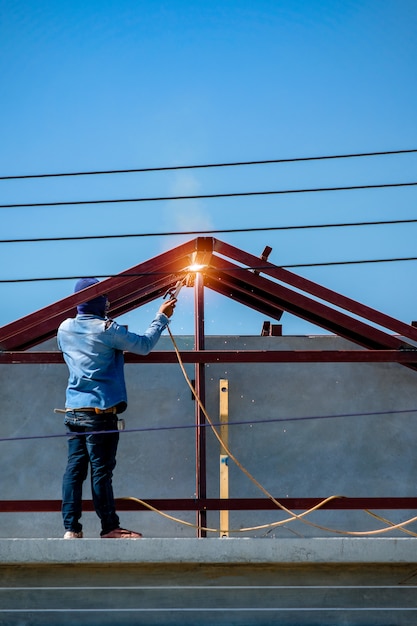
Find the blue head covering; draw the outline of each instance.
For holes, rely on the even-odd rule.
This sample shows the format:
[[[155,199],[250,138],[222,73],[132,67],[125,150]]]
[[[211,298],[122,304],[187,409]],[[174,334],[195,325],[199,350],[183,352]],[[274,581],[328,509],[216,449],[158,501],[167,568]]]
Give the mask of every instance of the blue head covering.
[[[96,315],[101,317],[105,317],[105,311],[107,300],[107,296],[103,295],[104,296],[99,296],[86,302],[82,303],[77,306],[77,310],[79,314],[87,314]],[[76,284],[74,289],[74,293],[86,288],[99,282],[96,278],[83,278],[78,280]]]

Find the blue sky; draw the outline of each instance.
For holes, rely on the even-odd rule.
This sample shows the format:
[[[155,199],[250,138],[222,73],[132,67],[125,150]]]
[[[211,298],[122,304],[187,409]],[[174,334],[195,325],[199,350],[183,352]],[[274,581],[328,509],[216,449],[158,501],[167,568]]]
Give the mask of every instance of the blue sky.
[[[10,175],[120,169],[275,159],[409,149],[417,149],[417,4],[412,0],[294,0],[166,1],[116,0],[56,2],[0,0],[0,176]],[[252,228],[417,218],[417,187],[404,188],[85,206],[0,209],[0,239],[164,232],[232,228]],[[417,154],[243,167],[68,178],[0,181],[0,204],[182,195],[395,183],[417,181]],[[416,256],[417,224],[407,224],[214,235],[258,256],[267,244],[272,247],[271,262],[286,265]],[[161,236],[135,239],[77,242],[0,244],[0,280],[42,277],[116,274],[192,237]],[[292,269],[308,278],[408,322],[417,318],[416,261]],[[29,283],[1,283],[0,326],[70,294],[73,280]],[[209,292],[206,298],[206,333],[211,334],[259,334],[265,317]],[[174,334],[193,333],[192,290],[182,291],[172,327]],[[285,313],[282,319],[284,335],[323,332]],[[131,330],[143,331],[158,303],[126,315]]]

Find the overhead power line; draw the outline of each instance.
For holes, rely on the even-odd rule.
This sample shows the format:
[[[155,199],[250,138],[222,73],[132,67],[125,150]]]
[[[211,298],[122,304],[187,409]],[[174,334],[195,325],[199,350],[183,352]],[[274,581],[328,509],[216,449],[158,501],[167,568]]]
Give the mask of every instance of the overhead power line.
[[[383,263],[399,262],[412,261],[416,261],[417,257],[402,257],[398,258],[373,259],[363,260],[338,261],[330,262],[311,263],[301,264],[290,264],[283,265],[280,267],[291,268],[314,267],[322,267],[329,266],[362,264]]]
[[[412,414],[417,413],[417,409],[377,411],[371,412],[311,415],[288,417],[259,418],[251,420],[233,420],[227,425],[231,427],[242,426],[252,426],[285,422],[297,422],[325,420],[333,420],[347,418],[356,418],[379,417],[389,415],[407,416]],[[131,428],[123,430],[121,434],[126,435],[130,433],[159,432],[178,430],[187,430],[199,428],[212,428],[209,423],[197,424],[171,424],[164,426],[145,426],[137,428]],[[24,435],[9,437],[1,437],[0,442],[7,442],[24,440],[61,438],[68,437],[68,433],[61,433],[47,434]],[[223,424],[221,422],[211,424],[215,427],[219,427]],[[108,433],[114,431],[95,431],[98,433]],[[81,435],[85,433],[78,433]]]
[[[295,264],[274,264],[278,267],[285,268],[319,267],[345,265],[361,264],[403,262],[408,261],[417,261],[417,257],[401,257],[395,258],[341,261]],[[56,281],[77,280],[83,278],[88,278],[92,275],[74,275],[70,276],[41,277],[33,278],[9,279],[0,279],[0,284],[9,283],[46,282],[51,281]],[[132,277],[161,276],[172,275],[174,272],[125,272],[117,274],[111,274],[99,275],[95,274],[95,278],[99,279],[103,279],[121,277],[127,278]],[[255,271],[261,272],[271,268],[269,266],[261,265],[257,266],[228,268],[228,271],[240,272]],[[216,269],[221,270],[221,268]]]
[[[88,205],[147,202],[199,199],[204,199],[257,196],[278,195],[302,193],[328,192],[386,188],[394,188],[416,186],[417,182],[405,182],[401,183],[391,183],[364,185],[299,189],[263,191],[241,192],[206,194],[200,194],[181,196],[144,197],[136,198],[110,199],[50,202],[11,204],[0,205],[0,209],[17,208],[31,208],[42,207],[65,206]]]
[[[35,243],[77,241],[103,240],[114,239],[138,238],[171,236],[185,236],[215,234],[241,233],[279,231],[317,229],[349,227],[356,227],[376,225],[392,225],[417,223],[417,219],[401,219],[397,220],[386,220],[355,222],[297,225],[261,227],[234,228],[179,231],[166,231],[142,233],[109,234],[103,235],[68,236],[23,238],[7,239],[0,239],[0,244],[15,243]]]
[[[0,180],[9,180],[60,177],[104,175],[135,173],[197,169],[244,166],[274,164],[301,162],[336,159],[368,157],[416,153],[417,149],[399,150],[331,155],[288,158],[247,161],[219,163],[199,164],[172,166],[151,167],[126,169],[87,171],[83,171],[59,173],[30,174],[20,175],[0,176]]]

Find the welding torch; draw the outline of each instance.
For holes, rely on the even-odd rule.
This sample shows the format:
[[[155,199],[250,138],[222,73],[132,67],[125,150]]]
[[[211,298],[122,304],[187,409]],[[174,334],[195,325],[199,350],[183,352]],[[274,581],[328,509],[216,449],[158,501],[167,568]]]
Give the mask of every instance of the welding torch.
[[[166,299],[169,295],[170,299],[174,299],[177,300],[180,292],[182,288],[186,283],[187,277],[184,277],[176,282],[175,286],[169,288],[163,297],[163,299]]]

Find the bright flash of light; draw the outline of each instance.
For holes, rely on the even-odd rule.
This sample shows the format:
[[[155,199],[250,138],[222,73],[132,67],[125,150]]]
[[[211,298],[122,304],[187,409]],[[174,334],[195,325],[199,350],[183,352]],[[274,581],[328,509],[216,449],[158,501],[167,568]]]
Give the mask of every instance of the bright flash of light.
[[[199,264],[195,263],[188,267],[189,272],[196,273],[194,272],[199,272],[206,268],[207,266],[203,264]]]

